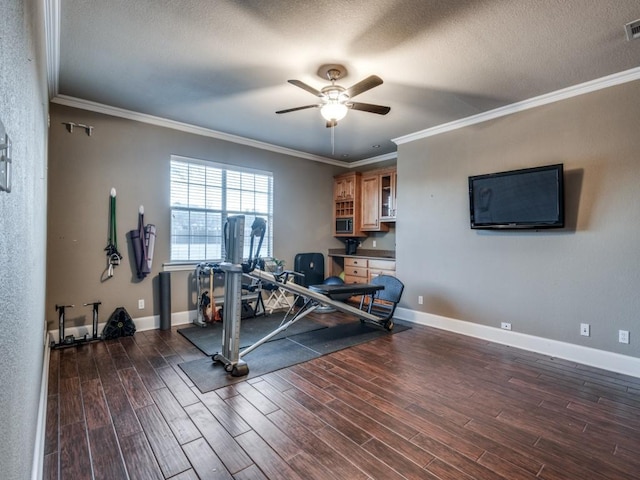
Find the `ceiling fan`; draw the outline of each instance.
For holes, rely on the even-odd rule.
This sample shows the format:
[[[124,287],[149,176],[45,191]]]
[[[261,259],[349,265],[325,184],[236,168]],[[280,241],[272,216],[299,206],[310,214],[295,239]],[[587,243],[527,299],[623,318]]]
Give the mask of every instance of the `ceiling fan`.
[[[308,105],[277,111],[276,115],[311,108],[320,108],[322,115],[326,121],[326,128],[336,127],[338,121],[344,118],[350,109],[385,115],[390,112],[390,107],[350,101],[353,97],[382,84],[383,80],[374,74],[346,89],[336,84],[337,80],[346,76],[347,72],[345,66],[334,64],[320,66],[317,74],[331,81],[331,85],[318,90],[298,80],[288,80],[288,82],[313,94],[321,99],[320,103]]]

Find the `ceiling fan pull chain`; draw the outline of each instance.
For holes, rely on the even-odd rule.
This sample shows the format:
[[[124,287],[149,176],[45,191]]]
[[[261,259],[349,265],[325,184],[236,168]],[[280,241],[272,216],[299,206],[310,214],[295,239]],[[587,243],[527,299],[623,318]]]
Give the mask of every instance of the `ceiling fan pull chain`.
[[[331,133],[331,139],[332,151],[332,155],[335,155],[335,128],[332,128],[330,129]]]

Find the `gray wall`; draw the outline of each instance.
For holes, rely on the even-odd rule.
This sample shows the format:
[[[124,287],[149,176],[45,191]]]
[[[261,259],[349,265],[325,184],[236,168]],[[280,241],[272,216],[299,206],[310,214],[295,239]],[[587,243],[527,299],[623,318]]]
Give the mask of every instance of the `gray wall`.
[[[11,193],[0,192],[0,430],[0,476],[5,479],[24,479],[30,477],[35,443],[44,350],[44,300],[46,201],[46,128],[47,100],[40,52],[35,48],[42,45],[42,34],[34,29],[42,23],[40,10],[35,7],[35,2],[24,2],[20,0],[0,0],[0,117],[13,143],[13,181]]]
[[[640,353],[640,157],[640,114],[640,82],[636,81],[447,133],[400,145],[398,160],[398,202],[401,206],[397,223],[397,273],[406,285],[403,307],[498,328],[501,322],[511,322],[514,331],[638,357]],[[564,163],[566,178],[566,210],[569,226],[561,231],[499,232],[474,231],[469,228],[468,176],[553,163]],[[631,345],[617,343],[617,329],[631,330]],[[580,322],[592,324],[592,337],[579,337]],[[424,305],[417,305],[417,295],[424,295]]]
[[[371,250],[396,250],[396,244],[395,223],[390,223],[389,231],[385,232],[370,232],[366,238],[361,239],[361,248]],[[373,246],[373,241],[377,242],[374,248]]]
[[[91,310],[82,303],[102,301],[100,320],[104,322],[116,307],[123,305],[134,318],[159,314],[157,278],[163,264],[169,261],[170,214],[169,209],[169,161],[172,154],[272,171],[274,175],[274,226],[274,256],[285,259],[291,268],[296,253],[312,251],[325,252],[342,244],[331,236],[332,176],[344,169],[171,129],[54,104],[51,108],[47,285],[46,314],[50,329],[57,329],[56,303],[76,304],[76,308],[67,311],[66,319],[69,326],[91,324]],[[157,231],[152,274],[141,282],[137,280],[131,262],[132,255],[125,236],[127,231],[136,228],[138,205],[144,205],[146,223],[156,224]],[[125,257],[111,279],[101,282],[101,276],[106,267],[105,247],[108,235],[109,192],[113,186],[117,192],[117,217],[118,247]],[[196,307],[190,271],[171,273],[172,312],[183,312]],[[90,137],[81,128],[69,133],[61,122],[73,122],[95,126]],[[138,310],[137,299],[145,299],[145,310]]]

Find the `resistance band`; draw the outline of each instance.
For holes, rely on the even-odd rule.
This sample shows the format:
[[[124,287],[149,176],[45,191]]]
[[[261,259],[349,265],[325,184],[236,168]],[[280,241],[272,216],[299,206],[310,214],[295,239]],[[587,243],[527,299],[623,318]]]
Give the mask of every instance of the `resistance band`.
[[[108,273],[107,278],[112,278],[114,271],[114,267],[120,264],[120,260],[122,259],[122,255],[118,252],[117,245],[116,218],[116,189],[112,187],[110,195],[109,218],[109,233],[108,244],[105,249],[108,260]]]

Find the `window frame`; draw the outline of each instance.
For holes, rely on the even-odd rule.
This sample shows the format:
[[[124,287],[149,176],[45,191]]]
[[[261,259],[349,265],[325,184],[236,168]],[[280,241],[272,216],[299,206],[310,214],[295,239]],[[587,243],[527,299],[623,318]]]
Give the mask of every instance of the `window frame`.
[[[230,215],[244,215],[248,218],[245,223],[245,246],[243,255],[246,259],[249,254],[251,224],[255,216],[264,218],[267,222],[267,229],[260,253],[260,257],[271,257],[273,250],[273,236],[271,227],[273,222],[274,184],[273,172],[230,164],[175,155],[171,155],[169,165],[169,202],[170,220],[169,243],[169,260],[164,266],[166,270],[174,270],[189,269],[200,262],[218,262],[223,260],[225,256],[223,234],[223,226]],[[244,183],[247,179],[245,175],[260,177],[266,177],[267,213],[256,210],[256,196],[264,196],[265,189],[255,190],[255,177],[253,177],[254,189],[247,189]],[[186,212],[189,218],[188,234],[177,234],[177,229],[174,223],[177,212]],[[219,241],[221,258],[198,258],[198,252],[192,252],[192,246],[197,245],[205,250],[204,257],[211,256],[206,250],[214,247]],[[191,231],[191,217],[194,213],[196,217],[205,218],[205,233],[198,235]],[[176,205],[173,198],[179,195],[174,192],[175,184],[186,185],[187,205]],[[174,177],[174,162],[185,165],[187,169],[187,181],[178,182]],[[205,168],[205,178],[198,182],[192,180],[189,176],[191,168]],[[192,205],[190,191],[193,186],[205,192],[203,197],[199,198],[201,205]],[[175,255],[178,236],[187,240],[187,255]],[[209,201],[206,194],[216,190],[221,189],[217,199],[219,208],[205,204]],[[245,198],[252,199],[254,209],[244,209],[242,204]],[[221,229],[219,235],[210,235],[209,231],[212,224]],[[220,183],[208,182],[209,172],[214,179],[219,172],[221,177]],[[233,185],[229,185],[229,176],[240,180]],[[229,205],[230,192],[237,204],[233,206]],[[204,244],[193,242],[194,237],[202,237]],[[259,178],[263,183],[266,178]],[[231,210],[234,206],[238,209]]]

